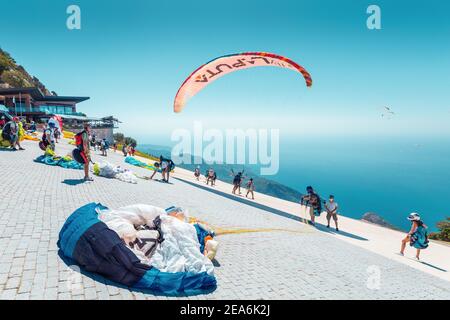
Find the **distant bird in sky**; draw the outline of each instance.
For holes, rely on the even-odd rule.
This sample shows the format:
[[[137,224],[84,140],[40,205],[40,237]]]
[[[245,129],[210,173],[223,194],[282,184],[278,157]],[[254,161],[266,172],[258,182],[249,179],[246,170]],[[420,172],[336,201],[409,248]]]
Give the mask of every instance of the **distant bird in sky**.
[[[383,111],[381,115],[381,117],[387,119],[391,119],[396,113],[393,111],[392,111],[390,107],[384,106],[382,109]]]

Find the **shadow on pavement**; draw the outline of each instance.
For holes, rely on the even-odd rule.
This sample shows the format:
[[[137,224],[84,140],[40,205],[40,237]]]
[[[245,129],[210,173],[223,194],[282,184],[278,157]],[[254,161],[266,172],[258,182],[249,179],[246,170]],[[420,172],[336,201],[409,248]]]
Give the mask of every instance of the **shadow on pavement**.
[[[85,182],[84,179],[66,179],[62,181],[62,183],[73,186],[84,183]]]
[[[219,262],[215,259],[213,259],[212,262],[214,267],[220,267],[221,266]]]
[[[305,222],[304,219],[289,213],[255,202],[246,198],[237,196],[217,190],[188,181],[178,178],[173,178],[182,182],[213,193],[235,201],[275,214],[290,219],[301,222]],[[368,241],[368,239],[348,232],[342,231],[341,230],[337,232],[331,229],[326,228],[326,226],[316,223],[316,228],[317,230],[331,234],[336,234],[358,240],[363,241]]]
[[[447,272],[447,270],[441,268],[436,266],[429,263],[424,262],[422,261],[418,261],[421,263],[425,265],[438,270],[443,272]]]
[[[337,231],[333,228],[328,228],[324,225],[316,223],[315,227],[316,227],[317,230],[328,233],[333,234],[339,235],[362,241],[368,241],[368,239],[351,233],[346,232],[341,230]]]

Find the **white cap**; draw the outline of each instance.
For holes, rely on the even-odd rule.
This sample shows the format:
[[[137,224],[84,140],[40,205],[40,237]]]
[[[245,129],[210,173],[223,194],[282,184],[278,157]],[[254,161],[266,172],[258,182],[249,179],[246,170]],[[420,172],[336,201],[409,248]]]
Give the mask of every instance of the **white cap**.
[[[420,219],[420,215],[417,213],[414,212],[410,214],[407,218],[408,220],[413,221],[419,221]]]

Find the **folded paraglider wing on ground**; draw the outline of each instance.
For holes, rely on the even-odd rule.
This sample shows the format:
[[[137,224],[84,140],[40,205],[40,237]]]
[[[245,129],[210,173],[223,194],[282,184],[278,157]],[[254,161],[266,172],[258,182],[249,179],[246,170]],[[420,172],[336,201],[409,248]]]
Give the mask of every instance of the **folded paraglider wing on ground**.
[[[162,272],[156,268],[142,263],[138,257],[128,248],[116,232],[108,228],[106,224],[99,219],[97,213],[97,209],[108,209],[100,204],[90,203],[76,210],[66,221],[59,234],[58,246],[64,256],[75,261],[81,267],[87,271],[99,274],[110,280],[135,289],[147,290],[168,295],[177,295],[184,294],[188,295],[199,294],[216,290],[216,280],[214,276],[204,272],[199,273],[187,272]]]

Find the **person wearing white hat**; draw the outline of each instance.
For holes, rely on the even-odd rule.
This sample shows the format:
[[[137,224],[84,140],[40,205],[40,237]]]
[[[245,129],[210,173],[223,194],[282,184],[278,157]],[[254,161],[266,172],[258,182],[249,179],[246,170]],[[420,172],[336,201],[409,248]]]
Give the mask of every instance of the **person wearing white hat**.
[[[421,250],[428,247],[428,241],[427,226],[423,222],[419,214],[414,212],[410,214],[407,218],[412,224],[410,231],[407,235],[402,241],[400,253],[403,257],[407,242],[409,242],[411,246],[415,247],[417,251],[416,252],[416,259],[420,261],[420,254]]]

